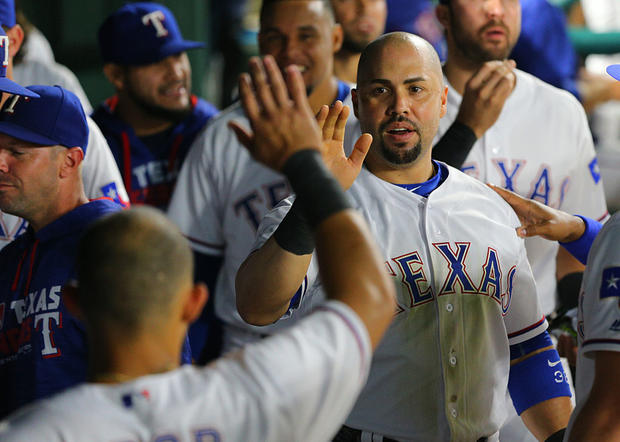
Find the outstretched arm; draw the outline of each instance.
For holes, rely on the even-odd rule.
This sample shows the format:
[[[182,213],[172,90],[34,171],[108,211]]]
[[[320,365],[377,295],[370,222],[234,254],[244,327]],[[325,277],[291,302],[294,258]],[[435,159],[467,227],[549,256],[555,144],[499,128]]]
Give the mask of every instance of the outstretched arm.
[[[262,63],[258,58],[252,59],[250,65],[252,78],[247,75],[241,76],[240,89],[244,108],[252,126],[253,133],[237,125],[233,126],[240,139],[258,161],[286,175],[297,196],[296,203],[309,228],[314,232],[321,275],[328,297],[348,304],[359,316],[368,330],[373,347],[377,345],[390,321],[394,306],[394,288],[383,269],[379,252],[363,219],[350,208],[341,185],[327,169],[321,157],[323,146],[321,131],[309,107],[302,78],[296,67],[288,67],[286,85],[273,58],[267,55]],[[286,269],[274,268],[274,272],[286,273]]]

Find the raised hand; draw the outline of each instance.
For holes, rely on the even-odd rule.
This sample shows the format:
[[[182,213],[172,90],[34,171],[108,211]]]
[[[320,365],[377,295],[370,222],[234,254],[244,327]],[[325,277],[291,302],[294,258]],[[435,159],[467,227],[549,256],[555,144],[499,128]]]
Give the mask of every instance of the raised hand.
[[[345,190],[350,187],[360,171],[371,144],[372,140],[372,136],[368,134],[364,134],[358,139],[350,156],[345,155],[343,143],[344,139],[346,123],[350,110],[348,106],[344,106],[341,101],[336,101],[331,107],[323,106],[317,115],[317,122],[322,131],[323,143],[321,152],[323,160],[326,165],[338,180],[341,185]]]
[[[292,65],[286,68],[286,83],[273,57],[268,55],[262,60],[254,56],[249,63],[250,73],[240,75],[239,87],[242,104],[251,126],[251,131],[234,121],[228,124],[234,130],[238,139],[250,152],[256,160],[279,172],[287,159],[295,152],[305,149],[322,150],[322,140],[321,131],[310,108],[303,79],[297,67]]]
[[[566,242],[577,240],[582,236],[585,230],[585,225],[582,219],[559,210],[547,206],[536,201],[524,198],[515,193],[491,184],[486,184],[502,197],[511,206],[518,216],[522,224],[517,230],[517,234],[521,237],[541,236],[545,239]]]
[[[466,84],[458,114],[456,119],[471,128],[479,139],[497,120],[506,100],[510,95],[516,84],[516,77],[513,71],[516,65],[512,59],[502,61],[491,61],[484,63],[480,69],[470,78]]]

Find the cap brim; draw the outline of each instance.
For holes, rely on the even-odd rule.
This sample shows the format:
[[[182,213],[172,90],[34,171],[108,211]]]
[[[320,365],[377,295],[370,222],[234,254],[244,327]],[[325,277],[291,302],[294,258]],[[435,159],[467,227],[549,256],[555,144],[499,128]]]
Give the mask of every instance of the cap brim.
[[[40,96],[36,93],[32,91],[5,77],[0,77],[0,91],[12,94],[34,98],[39,98]]]
[[[620,64],[614,64],[616,65],[611,65],[606,68],[606,72],[616,80],[620,80]]]
[[[59,141],[50,138],[25,128],[22,126],[5,121],[0,121],[0,133],[5,134],[20,140],[46,146],[62,145]]]

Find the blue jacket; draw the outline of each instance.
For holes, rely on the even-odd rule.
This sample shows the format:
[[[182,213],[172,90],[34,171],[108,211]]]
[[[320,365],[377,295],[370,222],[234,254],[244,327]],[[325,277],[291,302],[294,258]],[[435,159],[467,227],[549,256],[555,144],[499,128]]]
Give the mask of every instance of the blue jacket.
[[[61,290],[67,281],[75,276],[74,263],[78,242],[86,227],[94,220],[108,213],[120,210],[121,206],[109,199],[98,199],[78,207],[36,232],[31,228],[0,251],[0,417],[36,399],[45,397],[85,380],[87,359],[84,328],[66,309],[62,299]]]
[[[118,101],[117,97],[113,96],[102,103],[92,114],[93,120],[98,124],[108,143],[121,173],[131,204],[148,204],[166,210],[180,167],[197,135],[211,117],[217,113],[217,108],[201,99],[192,96],[192,111],[189,116],[172,128],[166,136],[157,136],[149,137],[148,146],[138,137],[130,126],[118,118],[114,112]]]

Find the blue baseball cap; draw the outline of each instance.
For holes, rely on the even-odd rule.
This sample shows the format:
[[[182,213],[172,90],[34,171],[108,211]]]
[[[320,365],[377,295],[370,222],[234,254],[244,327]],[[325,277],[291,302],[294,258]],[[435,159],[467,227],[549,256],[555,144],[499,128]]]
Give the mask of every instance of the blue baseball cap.
[[[104,63],[114,63],[122,65],[141,65],[155,63],[171,55],[191,49],[204,47],[205,43],[184,40],[172,12],[164,6],[156,3],[137,2],[125,5],[109,16],[100,27],[98,35],[100,50]]]
[[[36,98],[40,96],[39,95],[21,86],[7,77],[8,58],[9,48],[9,39],[0,25],[0,91],[13,94]]]
[[[16,95],[8,98],[0,110],[0,133],[8,135],[23,141],[34,143],[46,146],[61,145],[69,148],[78,146],[86,153],[89,131],[85,114],[80,101],[73,93],[59,86],[45,86],[36,85],[26,88],[38,94],[39,98],[33,99]]]
[[[16,19],[15,4],[13,0],[0,0],[0,25],[5,26],[11,29],[16,23]]]
[[[620,64],[613,64],[615,65],[611,65],[606,68],[606,72],[616,80],[620,80]]]

